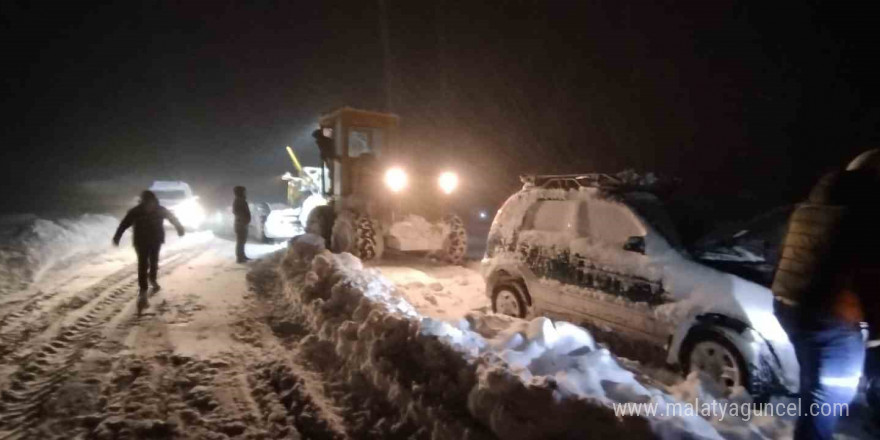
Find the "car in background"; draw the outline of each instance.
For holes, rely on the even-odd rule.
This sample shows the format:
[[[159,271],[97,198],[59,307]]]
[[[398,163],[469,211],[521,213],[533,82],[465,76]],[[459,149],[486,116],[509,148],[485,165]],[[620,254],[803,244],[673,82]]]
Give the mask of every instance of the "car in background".
[[[654,194],[651,179],[636,179],[628,175],[585,174],[548,176],[523,176],[523,189],[510,197],[496,214],[489,233],[486,253],[480,265],[493,311],[518,317],[548,315],[584,325],[621,355],[647,361],[659,360],[679,367],[686,373],[698,370],[729,391],[740,385],[759,397],[797,391],[799,370],[794,351],[784,330],[773,315],[773,296],[768,288],[733,273],[711,267],[693,258],[683,244],[661,200]]]
[[[287,240],[303,233],[303,228],[299,222],[300,214],[298,208],[291,208],[282,203],[254,202],[249,202],[248,206],[251,213],[251,222],[248,229],[248,235],[251,240],[263,243],[269,243]],[[231,236],[233,232],[234,217],[230,207],[216,212],[209,218],[210,228],[219,236]]]
[[[201,228],[205,220],[205,212],[198,200],[198,196],[194,195],[192,189],[188,183],[181,181],[154,181],[149,188],[157,197],[161,205],[169,209],[179,220],[184,227],[189,230],[197,230]]]

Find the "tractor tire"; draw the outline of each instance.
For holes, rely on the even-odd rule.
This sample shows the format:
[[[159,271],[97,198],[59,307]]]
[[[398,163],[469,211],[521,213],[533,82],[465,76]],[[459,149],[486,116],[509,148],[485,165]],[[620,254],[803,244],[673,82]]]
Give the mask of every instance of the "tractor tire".
[[[331,239],[336,216],[332,206],[326,205],[316,207],[310,213],[306,223],[305,232],[318,235],[324,238],[326,249],[331,249]]]
[[[462,219],[456,215],[452,214],[445,217],[443,221],[449,228],[449,232],[443,244],[443,255],[445,260],[452,264],[461,264],[464,260],[465,255],[467,251],[467,234]]]
[[[355,239],[354,254],[364,261],[381,258],[384,248],[380,229],[377,223],[364,214],[362,214],[356,217],[354,226],[355,228]]]

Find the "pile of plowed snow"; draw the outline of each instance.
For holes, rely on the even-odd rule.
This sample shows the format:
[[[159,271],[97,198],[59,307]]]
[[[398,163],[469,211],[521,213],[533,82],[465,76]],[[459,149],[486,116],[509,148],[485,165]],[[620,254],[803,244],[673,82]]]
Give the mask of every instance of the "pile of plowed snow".
[[[96,215],[88,214],[80,217],[53,221],[30,216],[7,217],[0,219],[0,294],[20,289],[40,279],[46,271],[69,260],[75,256],[107,249],[111,244],[111,239],[118,222],[115,218],[105,215]]]
[[[641,383],[631,372],[621,367],[611,353],[596,345],[591,335],[584,329],[569,323],[540,318],[529,321],[492,314],[473,313],[456,323],[443,322],[419,315],[393,284],[349,254],[332,254],[323,249],[323,239],[306,235],[294,240],[281,266],[285,296],[299,305],[311,334],[301,343],[312,359],[323,359],[326,369],[344,372],[351,383],[367,382],[368,388],[383,394],[400,412],[399,424],[404,421],[429,428],[431,438],[479,438],[493,435],[504,439],[625,437],[630,438],[720,438],[718,429],[698,414],[670,414],[665,404],[681,402],[672,395]],[[776,435],[759,427],[723,425],[725,437],[758,438]],[[660,404],[655,415],[621,416],[614,412],[615,404]],[[698,390],[701,398],[708,398],[699,380],[694,379],[674,392],[680,398],[694,398],[693,390]]]

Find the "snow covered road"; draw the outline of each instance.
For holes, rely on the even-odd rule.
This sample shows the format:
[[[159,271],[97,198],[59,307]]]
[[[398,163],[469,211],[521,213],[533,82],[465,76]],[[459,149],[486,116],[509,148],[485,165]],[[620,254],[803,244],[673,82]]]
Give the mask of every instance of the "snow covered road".
[[[631,399],[632,391],[646,384],[655,398],[670,393],[681,399],[703,398],[700,381],[670,390],[674,375],[623,362],[624,368],[652,376],[632,375],[614,365],[621,360],[594,346],[584,332],[569,324],[538,319],[531,322],[485,314],[491,308],[475,264],[451,267],[420,256],[392,254],[362,269],[351,256],[328,256],[304,267],[279,246],[248,244],[248,254],[264,258],[247,266],[234,263],[233,244],[206,232],[171,238],[162,255],[159,292],[142,318],[135,317],[136,278],[134,252],[126,246],[76,254],[74,259],[54,266],[26,288],[0,296],[0,439],[123,438],[200,439],[251,438],[464,438],[542,438],[549,433],[630,433],[632,438],[648,438],[665,424],[673,436],[701,421],[614,419],[604,399]],[[791,421],[769,419],[749,425],[724,425],[728,438],[776,438],[790,429]],[[589,399],[577,398],[581,386],[603,376]],[[848,438],[870,438],[856,428]],[[567,345],[586,337],[574,352]],[[717,438],[710,428],[704,438]],[[602,363],[584,363],[589,356]]]
[[[405,421],[389,422],[398,411],[350,376],[331,371],[309,343],[310,330],[282,295],[277,269],[282,254],[270,254],[283,246],[248,245],[249,256],[268,258],[245,266],[234,263],[233,243],[205,232],[170,238],[161,255],[159,283],[163,286],[141,318],[135,317],[136,263],[133,250],[126,244],[117,249],[104,245],[69,253],[74,258],[53,265],[25,288],[3,292],[0,301],[0,439],[103,438],[381,438],[415,435],[424,438],[425,428]],[[453,319],[488,307],[478,272],[465,267],[440,265],[421,257],[403,256],[386,260],[379,265],[428,316]]]
[[[284,364],[284,352],[273,332],[255,317],[254,294],[249,292],[246,277],[249,267],[235,264],[232,243],[198,232],[180,240],[172,239],[162,252],[160,279],[164,289],[151,298],[151,306],[141,318],[135,316],[136,270],[133,252],[127,246],[98,255],[87,254],[80,260],[56,269],[27,289],[0,297],[0,439],[27,438],[225,438],[229,437],[296,438],[309,431],[314,438],[338,438],[342,434],[332,426],[333,415],[313,404],[305,392],[296,396],[298,414],[309,412],[305,421],[297,422],[279,402],[272,386],[301,383],[303,379]],[[274,251],[278,246],[248,245],[252,256]]]
[[[422,257],[404,254],[386,254],[381,261],[368,263],[367,266],[376,268],[399,288],[409,303],[413,305],[420,313],[437,319],[452,320],[460,319],[472,310],[486,312],[491,310],[490,300],[485,295],[485,284],[478,270],[478,262],[472,261],[463,266],[449,265]]]

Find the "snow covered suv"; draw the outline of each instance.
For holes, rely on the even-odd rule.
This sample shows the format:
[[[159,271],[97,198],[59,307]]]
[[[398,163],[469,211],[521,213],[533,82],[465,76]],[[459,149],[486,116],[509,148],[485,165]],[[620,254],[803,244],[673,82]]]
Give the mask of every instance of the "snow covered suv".
[[[726,387],[742,386],[757,395],[797,390],[798,367],[793,348],[772,311],[772,294],[766,287],[696,262],[682,246],[662,203],[650,191],[650,182],[625,182],[618,176],[589,174],[558,176],[524,176],[524,188],[510,197],[497,213],[490,230],[482,271],[494,312],[517,316],[550,315],[585,325],[610,343],[619,354],[639,359],[660,360],[680,366],[685,373],[699,369]]]

